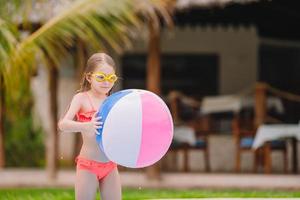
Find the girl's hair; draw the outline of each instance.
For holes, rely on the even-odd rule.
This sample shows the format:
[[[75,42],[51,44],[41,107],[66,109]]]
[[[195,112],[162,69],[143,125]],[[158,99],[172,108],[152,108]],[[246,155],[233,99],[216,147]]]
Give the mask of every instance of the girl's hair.
[[[87,81],[86,76],[93,72],[96,68],[97,66],[106,64],[112,67],[116,72],[116,68],[115,63],[112,58],[108,55],[104,53],[95,53],[88,59],[87,64],[84,71],[80,84],[80,89],[76,92],[82,92],[86,91],[90,89],[90,83]],[[111,91],[110,91],[108,95],[109,95]]]

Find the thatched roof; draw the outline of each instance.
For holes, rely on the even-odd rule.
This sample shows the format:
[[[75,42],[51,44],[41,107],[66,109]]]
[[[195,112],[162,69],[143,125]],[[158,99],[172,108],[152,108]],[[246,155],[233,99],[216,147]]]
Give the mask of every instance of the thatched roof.
[[[176,8],[178,9],[182,9],[196,7],[203,7],[220,6],[220,7],[224,6],[228,4],[236,3],[243,4],[252,2],[256,1],[260,1],[258,0],[177,0],[176,4]]]
[[[265,37],[280,38],[290,40],[300,40],[300,31],[298,31],[298,26],[300,18],[300,1],[294,0],[174,0],[176,11],[174,15],[174,20],[177,26],[201,26],[221,24],[226,25],[238,25],[253,25],[257,27],[259,35]],[[52,17],[62,10],[68,7],[75,0],[49,0],[45,1],[37,1],[33,9],[29,18],[33,24],[40,24]]]
[[[44,22],[48,20],[54,16],[62,10],[68,7],[74,1],[70,0],[48,0],[46,1],[36,1],[36,3],[34,4],[32,9],[29,15],[29,21],[33,22],[34,23],[40,23]]]
[[[183,9],[178,9],[174,16],[174,21],[177,26],[182,27],[189,26],[193,27],[202,26],[222,26],[226,27],[233,26],[255,26],[259,36],[266,38],[270,38],[284,40],[293,40],[300,41],[300,32],[299,28],[300,16],[300,1],[292,0],[261,0],[257,1],[239,0],[235,0],[231,1],[227,0],[213,0],[209,1],[203,0],[178,0],[178,2],[182,1],[188,6]],[[210,5],[205,7],[204,5]]]
[[[54,16],[59,12],[64,9],[68,7],[75,0],[48,0],[46,1],[36,1],[36,2],[33,7],[29,17],[30,21],[34,23],[43,22]],[[175,8],[179,10],[196,7],[203,7],[203,8],[220,6],[221,7],[229,4],[233,4],[237,3],[239,4],[243,4],[255,1],[260,1],[258,0],[176,0],[175,3]]]

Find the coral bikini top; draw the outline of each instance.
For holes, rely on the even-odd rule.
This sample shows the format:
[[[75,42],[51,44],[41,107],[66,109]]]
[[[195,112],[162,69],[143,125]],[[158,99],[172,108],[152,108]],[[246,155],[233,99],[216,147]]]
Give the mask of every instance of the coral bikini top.
[[[77,121],[82,122],[86,122],[91,121],[92,117],[97,110],[95,110],[91,100],[88,94],[85,91],[84,95],[85,94],[89,100],[90,104],[92,108],[92,110],[91,111],[83,112],[79,112],[76,114],[77,120]]]

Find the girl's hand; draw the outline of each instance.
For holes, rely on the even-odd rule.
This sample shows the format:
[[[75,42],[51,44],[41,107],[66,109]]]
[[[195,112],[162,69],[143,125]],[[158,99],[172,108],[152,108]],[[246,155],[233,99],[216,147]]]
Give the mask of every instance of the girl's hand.
[[[93,133],[99,135],[101,134],[96,130],[103,127],[102,126],[103,122],[99,121],[103,118],[101,116],[97,117],[96,114],[97,116],[97,111],[93,116],[90,122],[87,122],[86,131],[90,133]]]

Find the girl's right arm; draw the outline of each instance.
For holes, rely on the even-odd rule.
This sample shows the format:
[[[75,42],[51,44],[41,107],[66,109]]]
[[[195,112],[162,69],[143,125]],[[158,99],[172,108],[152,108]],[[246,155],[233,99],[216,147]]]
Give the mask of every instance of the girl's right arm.
[[[92,133],[99,134],[97,130],[102,127],[101,117],[96,117],[97,113],[94,114],[90,122],[78,122],[73,120],[75,117],[76,113],[80,110],[81,106],[82,98],[82,94],[78,93],[73,98],[71,102],[70,106],[65,115],[62,119],[60,119],[58,123],[58,127],[61,131],[66,132],[87,132]]]
[[[75,117],[76,113],[80,110],[81,106],[81,101],[82,97],[80,93],[79,93],[75,95],[74,96],[70,104],[69,108],[64,116],[59,120],[58,125],[59,130],[63,131],[64,132],[82,132],[86,131],[88,125],[87,123],[89,122],[78,122],[73,120]]]

